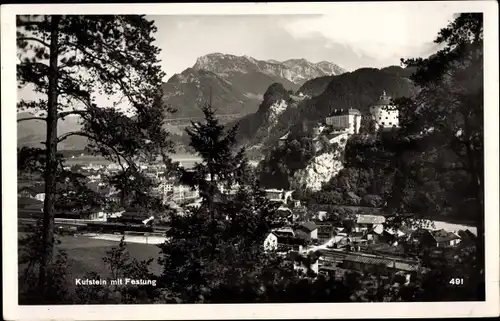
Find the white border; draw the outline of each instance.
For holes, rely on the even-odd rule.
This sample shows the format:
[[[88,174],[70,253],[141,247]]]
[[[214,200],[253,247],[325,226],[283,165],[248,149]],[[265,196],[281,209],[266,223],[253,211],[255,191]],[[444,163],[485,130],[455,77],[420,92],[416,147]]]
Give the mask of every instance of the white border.
[[[79,4],[57,5],[6,5],[1,7],[1,37],[2,121],[2,149],[3,277],[4,318],[10,320],[41,320],[54,319],[89,320],[106,319],[115,320],[138,319],[191,319],[266,318],[270,319],[301,318],[333,318],[452,317],[499,316],[499,257],[498,120],[499,83],[498,72],[498,6],[496,1],[450,1],[446,2],[411,2],[357,3],[353,2],[333,3],[277,3],[185,4],[119,4],[91,5]],[[15,42],[15,14],[42,14],[96,14],[109,13],[120,14],[187,15],[204,14],[324,14],[341,7],[350,7],[354,12],[359,5],[373,6],[373,10],[390,10],[396,6],[402,6],[410,12],[415,6],[427,8],[431,11],[452,9],[456,12],[484,12],[485,70],[485,207],[487,220],[486,229],[486,302],[424,303],[345,303],[315,304],[244,304],[222,305],[162,305],[52,306],[20,307],[17,303],[17,263],[16,183],[16,154],[17,140],[16,119]]]

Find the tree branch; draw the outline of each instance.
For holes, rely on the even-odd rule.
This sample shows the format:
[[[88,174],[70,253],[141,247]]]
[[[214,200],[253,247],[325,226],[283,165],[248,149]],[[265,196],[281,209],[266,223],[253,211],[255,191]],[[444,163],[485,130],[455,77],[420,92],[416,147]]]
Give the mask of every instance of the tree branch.
[[[47,43],[40,39],[33,37],[20,37],[15,40],[17,41],[34,41],[39,43],[47,47],[50,47],[50,44]]]
[[[74,110],[72,111],[60,112],[57,117],[59,120],[59,118],[63,118],[69,115],[78,115],[82,116],[87,114],[90,113],[86,110]]]
[[[128,165],[133,168],[135,168],[134,164],[133,164],[125,157],[121,155],[119,151],[114,148],[114,147],[107,144],[102,140],[98,138],[80,131],[75,131],[73,132],[69,132],[62,135],[58,137],[57,143],[59,143],[71,136],[78,136],[85,137],[92,140],[99,142],[106,145],[109,148],[115,153],[117,160],[121,168],[124,170],[124,167],[120,159],[121,158],[123,158]]]
[[[90,137],[90,135],[88,135],[82,132],[78,131],[76,132],[69,132],[62,135],[58,137],[57,142],[59,143],[65,140],[71,136],[80,136],[94,139],[92,138],[94,137]]]
[[[71,92],[62,88],[59,85],[58,87],[58,91],[60,95],[65,95],[71,98],[75,99],[79,101],[85,106],[88,108],[92,107],[90,102],[85,100],[82,96],[79,95],[74,92]],[[85,113],[80,113],[81,116],[85,115],[83,114]],[[61,117],[63,117],[68,116],[66,115],[65,115]],[[71,114],[74,112],[67,114]]]
[[[92,67],[102,72],[108,76],[114,84],[118,85],[121,89],[121,90],[124,95],[134,107],[137,107],[137,102],[133,97],[128,91],[128,87],[122,79],[111,76],[113,75],[109,71],[95,63],[91,63]],[[90,58],[89,61],[93,60],[102,62],[104,64],[109,66],[110,65],[118,70],[119,68],[108,60],[102,57],[97,56],[91,52],[87,51],[85,47],[75,44],[70,45],[79,50],[85,57],[85,55]]]
[[[39,120],[46,121],[46,118],[44,117],[29,117],[25,118],[17,119],[17,122],[20,122],[30,120]]]

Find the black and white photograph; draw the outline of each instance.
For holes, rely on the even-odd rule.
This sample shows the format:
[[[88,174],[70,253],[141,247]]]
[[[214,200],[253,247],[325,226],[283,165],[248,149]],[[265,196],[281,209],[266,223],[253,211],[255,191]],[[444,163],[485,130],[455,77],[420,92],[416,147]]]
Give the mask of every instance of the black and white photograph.
[[[146,312],[183,306],[190,319],[210,316],[194,314],[196,309],[210,309],[213,318],[223,319],[233,314],[220,311],[245,304],[246,317],[266,316],[263,306],[274,304],[276,317],[335,317],[338,303],[349,317],[371,316],[362,310],[377,306],[376,317],[397,315],[390,303],[408,304],[399,317],[410,317],[416,303],[421,316],[498,316],[498,290],[498,5],[491,1],[442,2],[394,2],[186,4],[104,6],[38,5],[2,6],[2,83],[9,84],[2,91],[2,183],[4,298],[12,308],[8,320],[43,317],[18,311],[47,307],[44,318],[60,308],[59,318],[106,318],[98,310],[115,307],[109,318],[174,318],[166,314],[142,315],[120,310],[122,306],[133,306]],[[426,307],[428,303],[443,303],[443,309]],[[310,303],[322,304],[321,312]]]

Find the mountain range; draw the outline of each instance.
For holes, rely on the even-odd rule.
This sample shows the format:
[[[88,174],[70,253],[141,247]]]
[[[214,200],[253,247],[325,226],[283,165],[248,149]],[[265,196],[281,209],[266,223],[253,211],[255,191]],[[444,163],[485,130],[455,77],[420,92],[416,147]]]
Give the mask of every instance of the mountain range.
[[[246,56],[239,56],[217,53],[213,53],[198,58],[193,66],[171,77],[163,86],[163,101],[178,111],[171,118],[202,117],[199,106],[211,100],[219,114],[238,114],[243,115],[255,112],[267,89],[272,83],[281,83],[286,89],[295,91],[308,80],[323,76],[343,74],[345,70],[333,63],[324,61],[317,63],[312,63],[304,59],[292,59],[281,62],[274,60],[259,60]]]
[[[18,146],[26,146],[42,148],[45,147],[43,143],[46,138],[46,122],[39,120],[29,120],[25,121],[17,122],[17,138]],[[61,142],[57,147],[61,150],[83,150],[87,143],[87,139],[80,136],[72,136]],[[67,116],[64,120],[60,119],[58,122],[58,135],[73,131],[79,130],[81,126],[79,122],[79,116]],[[17,113],[17,119],[21,119],[30,117],[34,117],[32,113],[26,112]]]

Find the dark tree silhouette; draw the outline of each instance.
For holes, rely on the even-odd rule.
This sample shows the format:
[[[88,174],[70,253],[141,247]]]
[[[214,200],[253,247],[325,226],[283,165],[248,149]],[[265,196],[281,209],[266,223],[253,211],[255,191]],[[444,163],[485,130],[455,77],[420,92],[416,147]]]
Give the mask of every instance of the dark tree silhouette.
[[[135,162],[139,160],[150,160],[159,155],[166,157],[166,153],[171,147],[167,134],[162,127],[165,112],[171,111],[160,103],[160,89],[163,73],[159,68],[157,56],[160,50],[153,44],[156,28],[153,21],[146,20],[144,16],[115,16],[54,15],[50,16],[17,16],[17,43],[20,59],[17,65],[18,87],[31,86],[40,99],[31,101],[22,100],[18,102],[18,110],[28,110],[34,115],[17,121],[42,120],[46,123],[45,157],[43,172],[45,191],[42,248],[39,275],[39,284],[42,294],[46,284],[46,270],[52,258],[54,239],[54,208],[56,201],[56,186],[58,170],[57,144],[72,136],[81,136],[88,139],[90,150],[120,164],[122,168],[129,167],[131,172],[138,172]],[[59,121],[71,115],[79,115],[82,127],[80,131],[66,133],[58,136],[57,125]],[[116,104],[108,106],[95,103],[98,93],[111,97],[120,95],[125,108],[117,108]]]

